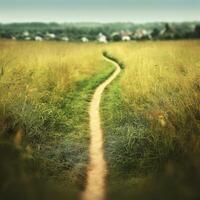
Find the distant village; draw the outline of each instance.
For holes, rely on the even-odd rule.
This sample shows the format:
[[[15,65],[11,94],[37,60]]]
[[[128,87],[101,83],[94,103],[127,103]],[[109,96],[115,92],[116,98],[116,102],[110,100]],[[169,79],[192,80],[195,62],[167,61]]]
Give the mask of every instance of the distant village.
[[[92,41],[96,41],[100,43],[107,43],[110,41],[122,41],[127,42],[133,40],[152,40],[173,39],[177,39],[188,38],[186,39],[195,38],[200,38],[200,25],[194,25],[189,28],[191,29],[183,32],[179,29],[173,27],[166,23],[163,28],[159,29],[155,28],[149,29],[142,28],[138,28],[135,30],[126,30],[114,31],[110,33],[106,33],[106,31],[100,32],[95,31],[95,34],[90,31],[90,32],[86,34],[82,33],[82,35],[78,31],[74,31],[74,35],[71,33],[69,36],[66,32],[50,30],[44,31],[36,31],[33,29],[29,30],[17,31],[11,32],[13,31],[0,29],[0,38],[10,39],[14,40],[37,41],[49,41],[51,40],[68,42],[73,41],[77,41],[85,43]],[[77,33],[79,37],[74,37]]]

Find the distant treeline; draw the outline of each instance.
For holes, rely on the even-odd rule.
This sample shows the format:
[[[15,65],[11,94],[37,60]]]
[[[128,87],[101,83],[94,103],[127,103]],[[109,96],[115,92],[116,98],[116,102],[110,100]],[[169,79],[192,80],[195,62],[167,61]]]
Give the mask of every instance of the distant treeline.
[[[107,41],[133,40],[158,39],[181,39],[200,38],[200,23],[198,22],[169,23],[148,23],[144,24],[126,23],[61,23],[20,23],[0,24],[0,38],[12,39],[23,40],[36,40],[40,37],[40,40],[50,40],[81,41],[92,41],[97,40],[100,33],[107,37]]]

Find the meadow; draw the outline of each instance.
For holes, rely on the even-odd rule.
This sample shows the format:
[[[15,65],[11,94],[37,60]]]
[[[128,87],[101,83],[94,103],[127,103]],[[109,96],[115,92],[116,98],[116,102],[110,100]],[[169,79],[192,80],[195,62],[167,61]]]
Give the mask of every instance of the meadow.
[[[2,183],[1,192],[7,199],[8,191],[13,190],[13,197],[17,194],[24,193],[24,188],[30,189],[36,180],[40,182],[43,181],[53,186],[57,185],[59,190],[65,190],[67,195],[74,195],[73,199],[83,187],[85,179],[85,170],[88,158],[88,146],[89,142],[88,127],[88,105],[92,94],[97,85],[110,75],[114,69],[103,59],[101,51],[101,45],[91,44],[68,44],[56,42],[47,42],[41,43],[25,42],[0,41],[0,61],[1,65],[0,88],[0,101],[1,153],[1,163],[5,163],[0,171]],[[19,188],[11,187],[18,181]],[[12,159],[16,154],[19,155],[19,159]],[[15,169],[17,163],[22,163],[17,169]],[[7,182],[11,184],[4,188]],[[8,156],[5,156],[5,151],[7,151]],[[49,193],[48,198],[53,198]],[[30,195],[28,190],[26,195]]]
[[[200,58],[200,41],[193,40],[183,41],[149,41],[101,44],[93,43],[33,42],[12,41],[2,40],[0,44],[0,163],[4,163],[0,169],[0,191],[5,200],[16,197],[30,199],[59,199],[76,199],[85,184],[85,173],[88,160],[89,132],[88,106],[95,88],[114,71],[114,66],[103,59],[103,52],[116,60],[123,68],[122,73],[106,90],[101,103],[102,126],[105,134],[105,153],[109,171],[108,176],[108,199],[161,199],[199,199],[198,187],[200,180],[199,160],[200,142],[199,136],[200,132]],[[56,191],[49,190],[52,186]],[[48,186],[45,191],[44,185]]]
[[[136,199],[195,199],[199,197],[198,187],[200,178],[199,173],[200,125],[200,78],[199,41],[168,41],[158,42],[144,42],[121,44],[114,44],[109,46],[108,50],[115,57],[123,63],[125,69],[119,80],[110,87],[104,96],[102,114],[104,122],[106,155],[109,165],[109,188],[110,198],[116,199],[120,199],[131,196],[136,195]]]

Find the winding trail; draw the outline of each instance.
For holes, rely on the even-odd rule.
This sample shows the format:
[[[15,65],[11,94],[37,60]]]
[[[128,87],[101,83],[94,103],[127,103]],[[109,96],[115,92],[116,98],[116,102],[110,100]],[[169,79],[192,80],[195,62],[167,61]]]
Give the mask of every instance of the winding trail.
[[[116,68],[116,69],[110,77],[97,87],[93,96],[90,106],[89,110],[90,126],[90,136],[89,159],[89,163],[87,173],[87,177],[86,188],[82,195],[82,200],[104,200],[105,198],[106,190],[106,186],[105,182],[106,182],[107,169],[106,162],[104,158],[103,141],[103,132],[101,127],[100,110],[100,103],[102,94],[104,90],[117,76],[120,73],[121,69],[119,65],[115,62],[105,57],[106,60],[114,64]]]

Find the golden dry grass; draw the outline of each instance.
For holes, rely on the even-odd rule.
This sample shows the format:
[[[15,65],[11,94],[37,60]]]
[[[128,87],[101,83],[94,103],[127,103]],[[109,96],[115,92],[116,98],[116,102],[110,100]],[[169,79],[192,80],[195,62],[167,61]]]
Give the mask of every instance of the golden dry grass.
[[[93,44],[73,44],[69,43],[49,42],[35,43],[37,42],[22,42],[0,41],[0,47],[1,57],[0,55],[1,68],[4,64],[4,72],[8,73],[14,69],[20,71],[34,71],[35,75],[34,76],[34,82],[43,84],[44,80],[42,81],[41,79],[44,74],[53,81],[57,81],[57,87],[61,86],[64,87],[76,80],[83,79],[88,76],[97,72],[100,68],[99,64],[102,61],[100,48]]]
[[[67,121],[66,130],[72,134],[63,141],[69,146],[67,154],[71,158],[66,158],[71,168],[76,168],[73,164],[77,162],[77,174],[81,174],[79,168],[82,161],[82,152],[86,152],[86,133],[80,129],[87,129],[87,123],[85,114],[86,106],[85,93],[91,94],[91,90],[84,90],[77,94],[83,95],[79,98],[75,95],[76,89],[67,100],[65,95],[75,83],[82,81],[89,80],[86,84],[90,85],[93,75],[100,73],[107,68],[101,56],[103,48],[126,65],[119,84],[114,84],[102,105],[105,107],[106,135],[106,141],[110,155],[108,159],[112,166],[119,165],[126,170],[144,170],[157,169],[168,160],[184,156],[193,152],[198,154],[200,145],[199,135],[200,131],[200,52],[200,41],[180,41],[113,43],[104,46],[91,43],[87,44],[50,42],[22,42],[0,41],[0,110],[2,115],[0,120],[4,119],[4,115],[12,116],[14,121],[26,127],[34,136],[36,143],[41,139],[37,137],[38,131],[43,136],[43,131],[56,133],[60,127],[65,130],[60,122]],[[189,156],[191,163],[199,160],[194,156]],[[79,131],[85,136],[80,138]],[[60,152],[64,151],[61,144]],[[76,118],[71,117],[76,114]],[[44,165],[45,170],[48,165]],[[79,125],[83,122],[84,126]],[[73,109],[73,115],[70,114]],[[77,178],[77,175],[71,175]]]
[[[182,125],[178,123],[189,123],[187,118],[189,114],[195,125],[198,126],[200,118],[199,119],[200,107],[200,97],[199,93],[200,77],[200,41],[169,41],[167,42],[150,42],[119,44],[110,47],[110,51],[117,57],[124,62],[126,69],[122,78],[121,83],[122,93],[125,100],[129,105],[131,105],[134,111],[141,113],[147,117],[153,123],[156,121],[162,125],[171,128],[167,130],[173,132],[175,127]]]
[[[165,199],[169,198],[168,194],[171,195],[170,199],[176,199],[178,195],[183,199],[191,199],[195,196],[199,196],[198,184],[200,179],[199,173],[200,131],[200,41],[158,41],[119,43],[109,44],[107,50],[110,54],[124,64],[125,68],[119,81],[114,83],[112,87],[109,88],[104,96],[102,105],[103,121],[105,132],[105,145],[107,161],[109,169],[108,189],[109,199]],[[184,191],[188,191],[188,196],[180,189],[184,187]],[[150,176],[152,180],[147,180]]]
[[[77,195],[85,180],[84,175],[87,162],[87,154],[89,142],[88,127],[88,112],[89,100],[95,87],[107,77],[112,72],[113,68],[108,66],[102,56],[102,46],[90,43],[86,44],[57,42],[34,42],[12,41],[0,41],[0,143],[11,141],[14,147],[19,148],[22,152],[22,154],[38,163],[37,172],[46,181],[52,182],[61,187],[70,190],[68,195]],[[0,160],[8,165],[13,161],[9,158],[5,161],[3,155]],[[1,170],[0,176],[7,173],[7,168]],[[13,180],[18,177],[13,174]],[[20,179],[16,181],[21,185]],[[19,170],[25,171],[23,167]],[[11,171],[16,169],[11,167]]]
[[[91,43],[90,44],[49,42],[26,42],[0,41],[0,52],[1,74],[2,72],[0,89],[1,98],[1,105],[7,106],[8,101],[10,105],[15,105],[16,98],[20,99],[22,104],[31,101],[36,103],[47,102],[47,101],[56,106],[60,102],[62,97],[61,93],[71,87],[73,83],[90,77],[94,74],[101,73],[103,63],[101,54],[103,48],[125,63],[126,68],[120,82],[123,100],[131,107],[133,111],[143,116],[149,121],[153,132],[163,132],[169,134],[174,137],[178,134],[188,135],[199,132],[200,108],[200,101],[199,94],[200,86],[199,76],[200,78],[199,41],[178,41],[156,42],[147,42],[115,43],[104,46]]]
[[[77,82],[79,82],[100,73],[105,67],[103,59],[101,55],[101,47],[94,44],[77,44],[53,42],[27,42],[5,41],[0,41],[0,70],[1,74],[0,79],[0,106],[6,108],[13,107],[9,109],[15,110],[16,104],[21,105],[20,109],[16,110],[16,112],[20,112],[24,110],[23,105],[29,102],[34,105],[38,104],[38,107],[42,107],[44,103],[48,104],[46,109],[50,108],[50,105],[59,107],[60,102],[63,100],[63,95]]]

